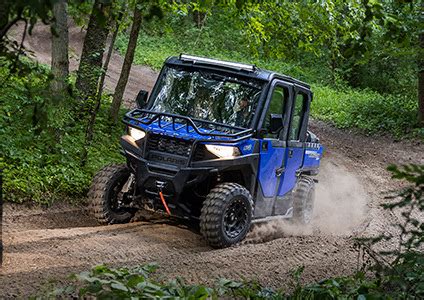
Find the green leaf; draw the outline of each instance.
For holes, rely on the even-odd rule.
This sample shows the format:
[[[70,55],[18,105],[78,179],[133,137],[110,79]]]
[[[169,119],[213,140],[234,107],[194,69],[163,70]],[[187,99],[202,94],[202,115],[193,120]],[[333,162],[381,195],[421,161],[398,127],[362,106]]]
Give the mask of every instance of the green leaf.
[[[111,284],[111,288],[116,290],[125,291],[123,292],[128,292],[129,290],[125,285],[119,282],[115,282]]]

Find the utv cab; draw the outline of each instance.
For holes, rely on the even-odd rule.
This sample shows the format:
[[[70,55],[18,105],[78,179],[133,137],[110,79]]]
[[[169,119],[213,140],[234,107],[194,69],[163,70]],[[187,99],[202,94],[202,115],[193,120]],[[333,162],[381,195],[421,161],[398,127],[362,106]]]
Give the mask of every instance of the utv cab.
[[[314,176],[318,174],[323,149],[316,136],[307,130],[312,94],[309,85],[287,76],[260,69],[255,66],[186,55],[167,59],[150,96],[144,91],[140,91],[137,101],[139,107],[127,113],[122,120],[126,125],[126,133],[120,141],[127,163],[123,165],[111,165],[104,168],[94,177],[89,195],[93,212],[98,221],[103,224],[125,223],[131,220],[138,209],[145,209],[162,212],[175,217],[192,220],[200,224],[200,232],[212,247],[221,248],[235,244],[244,239],[252,223],[275,218],[290,218],[301,224],[308,224],[312,217],[314,198]]]

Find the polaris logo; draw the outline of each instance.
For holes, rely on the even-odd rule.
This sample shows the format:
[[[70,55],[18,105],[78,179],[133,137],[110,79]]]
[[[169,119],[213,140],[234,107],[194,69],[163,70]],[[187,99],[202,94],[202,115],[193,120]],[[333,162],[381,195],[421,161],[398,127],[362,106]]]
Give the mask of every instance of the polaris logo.
[[[150,152],[149,157],[150,160],[155,161],[176,165],[185,165],[187,161],[187,160],[183,158],[179,158],[172,155],[161,153],[154,152]]]

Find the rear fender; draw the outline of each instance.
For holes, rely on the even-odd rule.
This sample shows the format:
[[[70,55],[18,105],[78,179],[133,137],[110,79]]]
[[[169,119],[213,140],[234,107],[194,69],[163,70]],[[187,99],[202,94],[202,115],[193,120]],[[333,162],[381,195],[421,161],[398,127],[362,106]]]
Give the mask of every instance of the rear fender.
[[[324,148],[321,144],[315,143],[305,143],[305,147],[303,163],[302,167],[297,171],[298,176],[299,175],[303,174],[308,175],[317,175],[319,171],[319,168],[322,156],[323,156]]]

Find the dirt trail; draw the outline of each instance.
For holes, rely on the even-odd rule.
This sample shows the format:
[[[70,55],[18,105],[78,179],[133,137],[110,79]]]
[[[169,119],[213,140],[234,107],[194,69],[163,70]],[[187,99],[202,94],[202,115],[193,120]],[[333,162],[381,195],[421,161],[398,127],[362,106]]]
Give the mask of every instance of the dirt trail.
[[[34,27],[32,35],[27,35],[24,46],[27,51],[28,56],[35,58],[39,63],[51,65],[51,33],[48,25],[38,24]],[[152,89],[157,77],[157,72],[148,67],[139,65],[132,67],[124,95],[124,100],[127,105],[133,105],[133,101],[140,90],[143,89],[150,92]],[[77,71],[81,54],[85,33],[80,27],[75,26],[74,22],[70,20],[68,23],[69,31],[69,43],[70,71]],[[107,91],[113,93],[120,75],[124,59],[115,51],[114,51],[109,64],[105,84]],[[11,36],[20,43],[22,35],[23,29],[22,23],[11,30]],[[109,45],[109,40],[107,46]]]
[[[114,266],[129,266],[156,261],[160,266],[159,274],[165,278],[180,276],[191,282],[214,283],[217,278],[224,277],[232,279],[253,278],[269,286],[280,287],[288,278],[290,271],[301,265],[305,266],[304,281],[320,280],[326,277],[353,273],[357,266],[357,253],[353,245],[353,236],[372,235],[393,230],[389,225],[399,217],[378,207],[382,200],[381,193],[400,185],[390,179],[385,167],[390,163],[424,163],[424,146],[418,143],[404,142],[394,143],[391,139],[383,137],[368,137],[352,132],[339,130],[323,122],[311,121],[311,128],[320,138],[326,149],[319,179],[315,218],[311,227],[301,231],[284,223],[273,223],[257,227],[249,236],[245,244],[222,250],[211,250],[199,235],[170,220],[140,221],[125,225],[97,226],[94,220],[87,213],[85,207],[76,207],[59,203],[46,210],[39,208],[26,208],[15,205],[6,205],[4,230],[5,256],[4,265],[0,272],[0,298],[25,297],[43,287],[50,281],[64,281],[69,274],[81,271],[98,264],[105,263]],[[127,93],[129,99],[134,97],[140,87],[149,89],[157,76],[152,70],[141,66],[133,66]],[[47,30],[36,27],[34,34],[28,41],[28,47],[35,51],[36,58],[45,63],[49,55]],[[123,59],[117,55],[113,55],[108,84],[112,86],[116,82]],[[71,46],[77,51],[82,40],[81,34],[74,26],[71,30]]]

